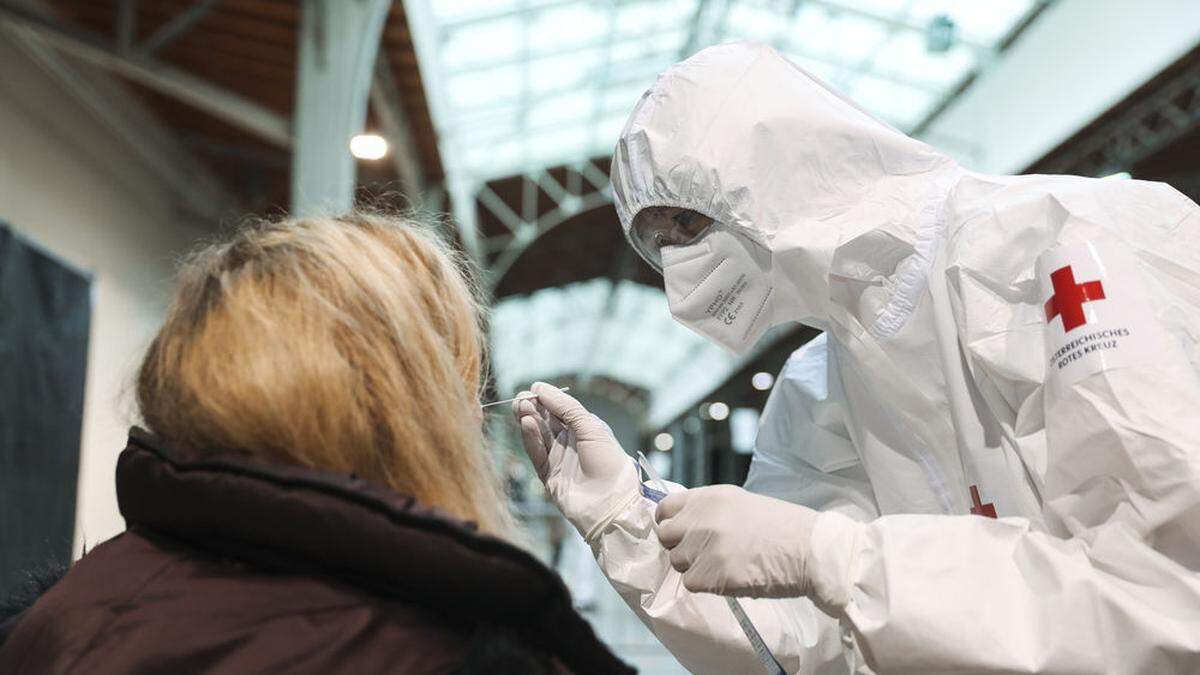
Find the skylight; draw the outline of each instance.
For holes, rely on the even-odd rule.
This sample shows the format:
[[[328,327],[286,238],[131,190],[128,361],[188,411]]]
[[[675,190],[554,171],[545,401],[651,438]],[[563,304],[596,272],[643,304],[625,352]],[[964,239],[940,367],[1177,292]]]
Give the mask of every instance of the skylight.
[[[708,45],[738,40],[753,40],[774,45],[797,63],[901,130],[915,127],[978,66],[985,64],[998,44],[1031,9],[1034,0],[990,0],[981,3],[950,0],[736,0],[709,3],[696,0],[406,0],[444,160],[453,179],[477,182],[609,154],[630,110],[661,70]]]

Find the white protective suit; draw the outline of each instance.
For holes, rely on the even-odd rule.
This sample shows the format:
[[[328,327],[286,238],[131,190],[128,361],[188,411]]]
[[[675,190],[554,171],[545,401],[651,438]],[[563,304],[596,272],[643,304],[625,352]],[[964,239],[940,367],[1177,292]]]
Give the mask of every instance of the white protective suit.
[[[627,232],[637,211],[650,205],[693,208],[756,243],[774,287],[771,321],[799,320],[828,330],[790,361],[770,400],[747,487],[821,509],[811,540],[816,576],[844,584],[844,603],[819,610],[808,600],[742,600],[751,618],[789,673],[1200,673],[1200,351],[1200,209],[1166,184],[1059,176],[990,177],[964,171],[944,155],[870,117],[767,47],[737,44],[710,48],[667,71],[639,103],[621,136],[611,168],[616,207]],[[753,673],[761,667],[721,597],[687,592],[654,536],[654,502],[641,498],[593,540],[593,552],[617,591],[686,667],[697,673]],[[971,515],[975,485],[985,513],[991,504],[1000,519]]]

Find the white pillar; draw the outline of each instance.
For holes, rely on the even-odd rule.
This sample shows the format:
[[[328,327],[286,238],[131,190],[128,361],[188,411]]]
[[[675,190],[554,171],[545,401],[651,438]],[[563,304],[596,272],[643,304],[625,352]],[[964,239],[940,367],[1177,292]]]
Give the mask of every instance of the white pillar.
[[[356,164],[349,151],[349,139],[363,130],[374,67],[391,0],[304,0],[299,43],[299,67],[295,107],[295,144],[292,165],[292,213],[296,216],[345,213],[352,208],[356,183]]]

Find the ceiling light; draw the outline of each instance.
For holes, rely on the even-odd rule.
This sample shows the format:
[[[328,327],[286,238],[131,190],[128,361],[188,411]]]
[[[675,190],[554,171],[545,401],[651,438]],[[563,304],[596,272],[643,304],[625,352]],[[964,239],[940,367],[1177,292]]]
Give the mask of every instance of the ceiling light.
[[[766,391],[770,389],[774,382],[774,377],[771,373],[765,372],[758,372],[753,375],[751,381],[752,386],[755,390],[762,391]]]
[[[656,435],[654,439],[654,445],[656,449],[665,452],[671,450],[674,446],[675,442],[673,436],[669,433],[664,432]]]
[[[375,134],[360,134],[353,137],[350,142],[350,150],[353,156],[359,159],[368,160],[377,160],[382,158],[388,154],[388,143],[383,137]]]
[[[708,409],[708,414],[711,419],[718,421],[726,419],[729,415],[730,411],[728,405],[722,402],[715,402],[710,405]]]

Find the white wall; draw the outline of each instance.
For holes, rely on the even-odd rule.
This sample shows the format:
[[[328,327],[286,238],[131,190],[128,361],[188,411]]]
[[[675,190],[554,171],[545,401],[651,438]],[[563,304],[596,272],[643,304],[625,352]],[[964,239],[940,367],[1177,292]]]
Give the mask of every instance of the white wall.
[[[924,134],[923,139],[954,154],[967,168],[990,173],[1011,173],[1023,170],[1139,87],[1200,42],[1200,2],[1190,0],[1060,0],[1039,17],[1004,56],[978,80]]]
[[[77,510],[76,553],[84,540],[89,547],[123,530],[124,524],[117,510],[113,478],[116,458],[124,445],[128,427],[134,416],[130,398],[134,367],[162,317],[175,258],[203,233],[176,214],[166,189],[153,174],[143,169],[67,92],[54,83],[10,43],[0,39],[0,219],[8,222],[19,234],[93,276],[93,300]]]

